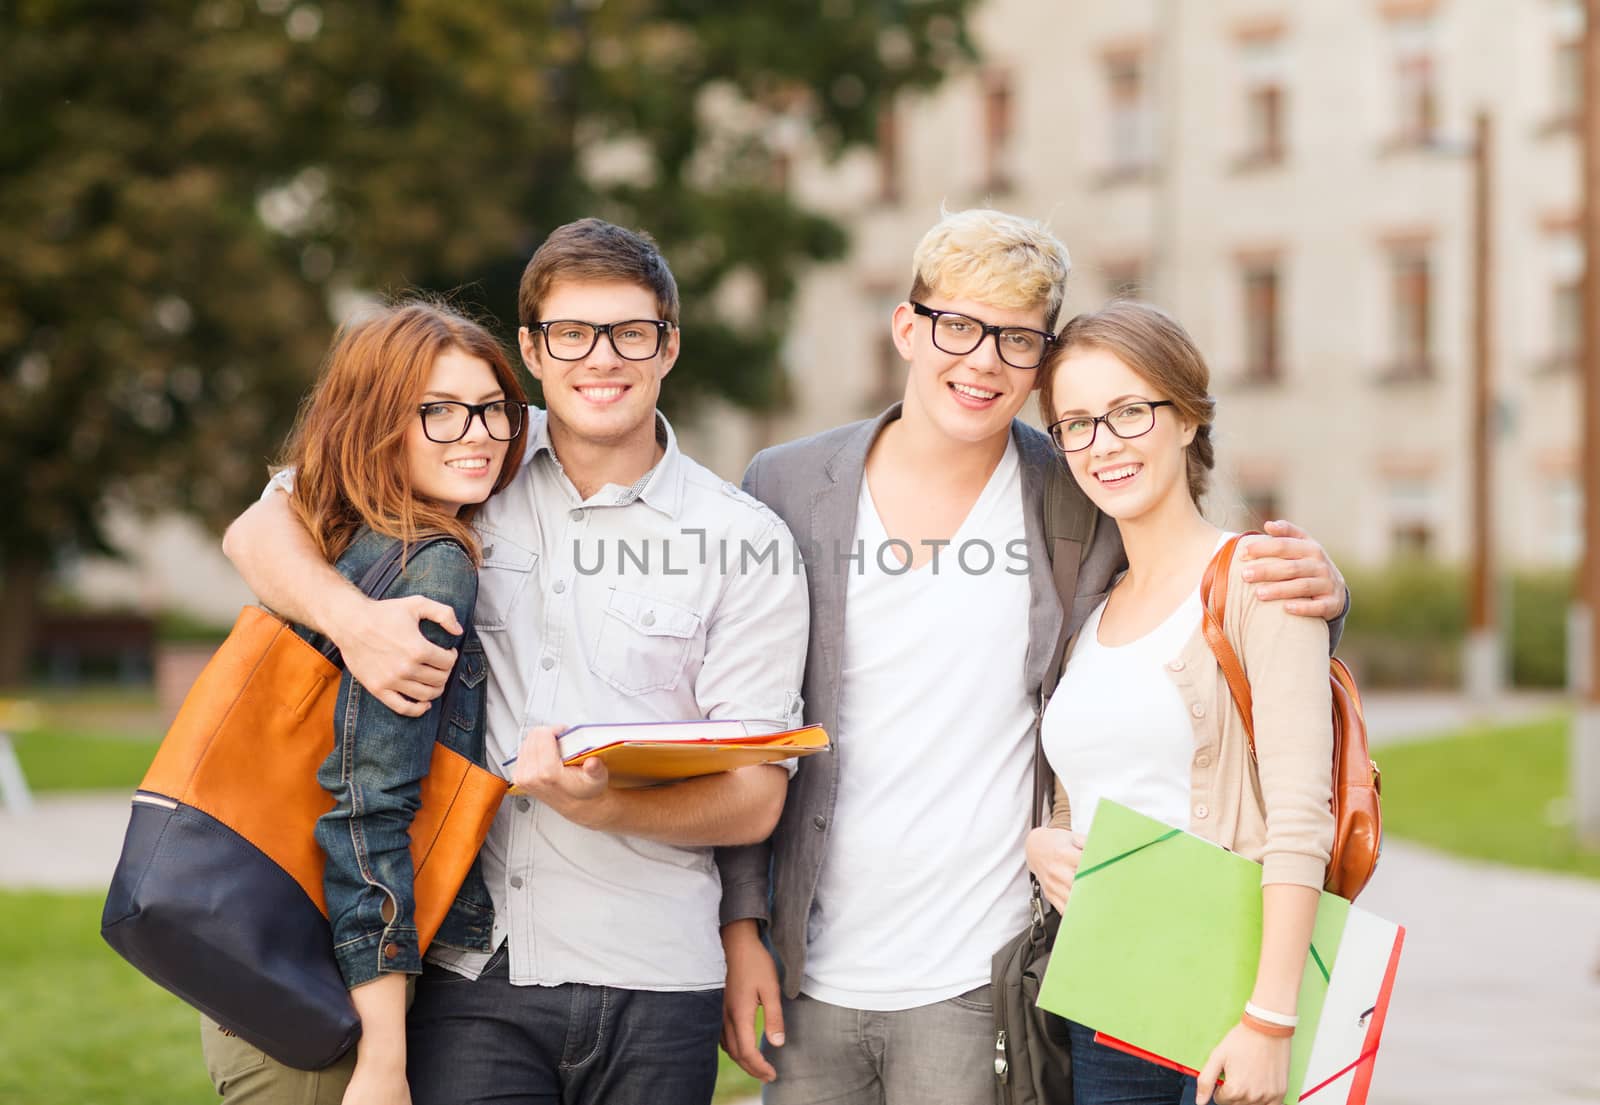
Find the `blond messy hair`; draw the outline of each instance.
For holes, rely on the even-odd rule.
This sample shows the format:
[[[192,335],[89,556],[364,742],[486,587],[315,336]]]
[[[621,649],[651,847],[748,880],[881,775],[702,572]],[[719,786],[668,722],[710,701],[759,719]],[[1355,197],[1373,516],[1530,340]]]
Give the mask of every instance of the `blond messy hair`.
[[[990,209],[978,208],[942,213],[941,220],[925,234],[914,253],[910,299],[919,301],[930,295],[972,299],[1004,309],[1045,308],[1045,328],[1053,331],[1063,304],[1071,263],[1066,247],[1039,221]]]

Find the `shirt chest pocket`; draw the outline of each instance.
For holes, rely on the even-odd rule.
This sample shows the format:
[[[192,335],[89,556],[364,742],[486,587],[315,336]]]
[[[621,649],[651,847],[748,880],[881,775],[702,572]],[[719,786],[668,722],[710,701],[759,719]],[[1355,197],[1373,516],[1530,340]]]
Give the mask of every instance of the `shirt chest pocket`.
[[[498,534],[486,532],[482,536],[482,562],[479,570],[477,598],[473,614],[474,627],[482,631],[500,631],[506,628],[529,582],[538,558],[533,551]]]
[[[675,689],[682,680],[701,628],[701,618],[690,609],[644,594],[613,587],[604,608],[595,645],[592,666],[596,675],[620,692],[631,695]]]

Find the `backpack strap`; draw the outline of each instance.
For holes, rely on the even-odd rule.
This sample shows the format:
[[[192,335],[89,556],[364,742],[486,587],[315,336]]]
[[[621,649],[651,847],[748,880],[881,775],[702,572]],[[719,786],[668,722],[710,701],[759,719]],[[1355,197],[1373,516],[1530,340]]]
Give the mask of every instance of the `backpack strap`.
[[[1043,530],[1047,551],[1050,556],[1052,579],[1063,614],[1063,630],[1058,636],[1046,675],[1046,685],[1051,686],[1059,678],[1067,644],[1065,625],[1073,610],[1081,563],[1089,547],[1100,515],[1077,485],[1068,468],[1058,458],[1052,457],[1054,462],[1046,469],[1043,508]]]
[[[1207,567],[1201,583],[1203,610],[1202,626],[1205,637],[1218,663],[1243,722],[1253,760],[1256,755],[1253,721],[1253,702],[1249,682],[1237,653],[1225,634],[1224,622],[1232,559],[1243,537],[1253,534],[1240,534],[1227,540],[1214,555]]]

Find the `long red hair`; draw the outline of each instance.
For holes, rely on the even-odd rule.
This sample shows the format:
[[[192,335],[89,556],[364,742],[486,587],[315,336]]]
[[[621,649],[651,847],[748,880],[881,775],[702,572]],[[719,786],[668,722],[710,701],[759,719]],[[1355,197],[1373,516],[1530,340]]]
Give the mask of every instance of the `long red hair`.
[[[414,420],[435,359],[454,348],[489,365],[508,400],[525,405],[527,396],[500,343],[484,327],[442,304],[411,299],[362,316],[339,327],[317,382],[302,405],[281,462],[296,469],[291,503],[323,554],[331,563],[344,553],[362,526],[399,539],[408,547],[422,535],[441,534],[457,539],[478,559],[478,544],[469,523],[481,504],[466,504],[453,516],[413,494],[404,449],[407,429]],[[499,491],[517,475],[524,447],[525,433],[510,442],[491,494]]]

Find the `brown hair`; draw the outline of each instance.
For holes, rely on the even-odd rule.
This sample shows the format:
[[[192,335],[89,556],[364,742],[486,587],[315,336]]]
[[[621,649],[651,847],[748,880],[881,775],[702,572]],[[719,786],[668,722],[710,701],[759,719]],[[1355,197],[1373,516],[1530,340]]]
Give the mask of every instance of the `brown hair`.
[[[543,302],[558,281],[620,281],[638,284],[654,294],[661,319],[676,325],[679,319],[679,297],[676,282],[654,239],[648,233],[631,231],[596,218],[586,218],[562,225],[550,234],[534,253],[522,275],[518,296],[518,312],[521,325],[530,326],[540,321]]]
[[[453,348],[487,363],[509,401],[526,404],[526,395],[501,345],[484,327],[440,303],[408,299],[341,326],[329,350],[320,377],[302,406],[284,451],[283,464],[296,468],[291,504],[323,554],[331,563],[342,555],[363,525],[412,545],[422,534],[443,534],[458,540],[477,560],[479,547],[468,524],[481,504],[466,504],[454,516],[413,494],[404,451],[405,437],[436,358]],[[511,441],[491,493],[505,487],[519,470],[525,435]]]
[[[1215,460],[1211,432],[1216,402],[1209,394],[1209,369],[1197,346],[1179,323],[1154,305],[1131,300],[1113,300],[1097,311],[1080,314],[1069,321],[1060,334],[1044,369],[1039,392],[1040,413],[1046,425],[1056,420],[1054,396],[1056,374],[1065,356],[1075,348],[1097,348],[1112,353],[1172,401],[1181,417],[1197,426],[1196,435],[1187,447],[1187,485],[1196,504],[1207,490]]]

